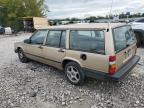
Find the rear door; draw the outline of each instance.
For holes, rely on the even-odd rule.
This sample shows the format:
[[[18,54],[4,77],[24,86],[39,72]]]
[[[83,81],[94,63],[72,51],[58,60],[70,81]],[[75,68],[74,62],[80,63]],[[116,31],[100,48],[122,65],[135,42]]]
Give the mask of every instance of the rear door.
[[[115,48],[116,57],[117,61],[116,60],[117,68],[119,68],[124,65],[127,61],[135,55],[137,47],[136,46],[136,40],[133,30],[132,31],[131,26],[130,26],[126,25],[128,26],[124,26],[118,27],[113,29],[113,33]]]
[[[58,68],[61,68],[61,64],[62,60],[65,56],[66,50],[65,51],[66,40],[65,42],[66,36],[66,30],[49,30],[48,35],[46,40],[45,45],[43,48],[43,52],[44,56],[47,61],[47,63]]]

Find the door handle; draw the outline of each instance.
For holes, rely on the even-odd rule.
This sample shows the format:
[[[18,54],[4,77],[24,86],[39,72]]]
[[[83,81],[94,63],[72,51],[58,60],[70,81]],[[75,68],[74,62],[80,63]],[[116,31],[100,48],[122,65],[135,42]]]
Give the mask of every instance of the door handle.
[[[57,51],[59,52],[63,52],[64,53],[65,52],[62,48]]]
[[[43,47],[41,45],[37,48],[43,49]]]

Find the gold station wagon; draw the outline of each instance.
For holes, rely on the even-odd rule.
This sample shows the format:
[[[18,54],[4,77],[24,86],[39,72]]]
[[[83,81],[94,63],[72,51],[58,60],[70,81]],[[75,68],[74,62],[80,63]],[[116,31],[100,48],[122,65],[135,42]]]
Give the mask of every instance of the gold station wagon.
[[[89,77],[101,79],[110,79],[116,81],[118,81],[124,77],[136,65],[140,58],[140,57],[136,55],[137,48],[136,45],[136,39],[133,31],[130,25],[120,24],[116,23],[111,24],[103,23],[99,23],[95,24],[76,24],[70,25],[52,26],[46,29],[41,29],[36,31],[30,38],[25,40],[22,42],[15,43],[15,52],[18,53],[18,56],[21,62],[24,63],[28,62],[30,59],[44,63],[65,71],[66,77],[70,83],[77,85],[83,83],[85,78]]]

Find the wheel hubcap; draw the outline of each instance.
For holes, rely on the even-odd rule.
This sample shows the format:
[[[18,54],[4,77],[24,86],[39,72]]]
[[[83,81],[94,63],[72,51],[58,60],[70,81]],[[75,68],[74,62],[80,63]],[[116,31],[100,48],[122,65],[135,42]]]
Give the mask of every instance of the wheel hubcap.
[[[80,76],[78,71],[75,67],[71,66],[68,66],[67,69],[67,76],[70,80],[71,81],[75,83],[76,83],[80,80]]]
[[[19,55],[19,57],[22,59],[24,57],[22,52],[20,50]]]

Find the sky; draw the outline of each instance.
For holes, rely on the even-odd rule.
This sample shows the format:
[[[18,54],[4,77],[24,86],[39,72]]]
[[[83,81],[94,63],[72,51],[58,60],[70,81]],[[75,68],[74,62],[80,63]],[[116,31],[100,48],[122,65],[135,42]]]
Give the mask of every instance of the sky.
[[[112,14],[118,14],[124,12],[132,12],[130,13],[143,12],[144,14],[144,0],[113,0],[113,3],[112,2],[112,0],[46,0],[46,4],[48,5],[50,12],[48,13],[48,17],[49,19],[70,18],[74,17],[79,18],[83,18],[91,16],[102,16],[109,15],[110,13],[110,9]],[[111,10],[111,6],[112,4],[112,9]]]

